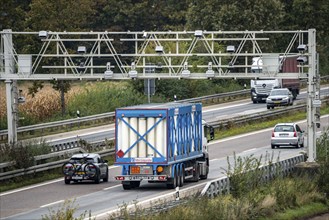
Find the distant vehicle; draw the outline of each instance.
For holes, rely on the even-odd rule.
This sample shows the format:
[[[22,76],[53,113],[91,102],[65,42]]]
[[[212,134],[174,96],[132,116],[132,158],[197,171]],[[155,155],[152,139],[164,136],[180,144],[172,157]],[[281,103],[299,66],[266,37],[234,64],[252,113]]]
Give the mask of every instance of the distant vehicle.
[[[276,125],[275,126],[272,132],[271,143],[271,148],[273,149],[280,146],[295,146],[296,148],[303,147],[304,147],[304,131],[302,131],[300,127],[295,123],[280,123]]]
[[[267,109],[273,108],[276,106],[282,106],[293,105],[293,96],[291,92],[286,88],[282,88],[284,89],[273,89],[270,94],[267,98],[266,101],[267,105]]]
[[[288,88],[291,92],[295,100],[300,91],[300,79],[289,79],[283,78],[285,79],[259,79],[250,81],[251,93],[251,101],[254,103],[265,102],[270,92],[274,88]],[[252,62],[251,73],[273,72],[290,73],[295,73],[299,72],[298,62],[296,56],[277,56],[273,57],[267,56],[261,57],[253,57]],[[268,67],[265,66],[268,65]]]
[[[64,179],[65,184],[70,184],[71,181],[78,182],[84,180],[91,180],[98,184],[102,178],[103,182],[108,182],[108,167],[107,160],[103,160],[99,154],[91,153],[84,153],[80,154],[76,154],[71,157],[69,161],[63,165],[63,169]]]

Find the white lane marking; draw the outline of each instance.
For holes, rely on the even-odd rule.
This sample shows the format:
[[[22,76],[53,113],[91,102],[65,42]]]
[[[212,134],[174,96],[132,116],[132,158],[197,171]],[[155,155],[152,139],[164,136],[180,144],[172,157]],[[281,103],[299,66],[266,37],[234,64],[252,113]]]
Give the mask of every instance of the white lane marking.
[[[59,203],[64,202],[64,200],[60,200],[52,203],[50,203],[39,207],[42,208],[54,205]]]
[[[118,187],[121,187],[121,184],[117,185],[109,187],[103,189],[104,191]]]
[[[177,192],[173,191],[156,197],[155,197],[145,200],[141,201],[137,201],[138,203],[138,205],[142,205],[151,201],[156,201],[162,198],[163,197],[170,196],[171,194],[173,195]],[[102,217],[111,214],[113,212],[117,211],[117,209],[113,209],[115,210],[112,210],[99,214],[95,216],[91,216],[92,219],[102,219]],[[187,191],[187,192],[191,189],[196,188],[202,185],[204,185],[207,183],[199,183],[199,184],[180,190],[180,192],[184,192]],[[136,206],[136,204],[131,204],[126,207],[128,209],[129,209]],[[88,219],[90,218],[85,218]]]
[[[106,132],[111,131],[116,129],[114,128],[107,128],[109,129],[96,130],[98,131],[85,133],[82,135],[75,135],[71,136],[63,137],[56,139],[51,139],[46,141],[46,142],[50,142],[59,141],[64,139],[73,138],[83,137],[89,135],[97,134],[102,132]]]
[[[58,179],[51,181],[35,185],[26,187],[19,189],[3,193],[0,194],[0,197],[3,196],[19,192],[35,188],[47,185],[58,182],[62,181],[64,179],[60,178],[62,179]]]
[[[246,150],[241,153],[244,153],[249,152],[257,150],[257,148],[251,148],[253,149]]]
[[[247,133],[240,135],[235,136],[226,138],[221,140],[214,141],[209,143],[209,145],[217,144],[223,142],[229,141],[232,140],[237,139],[248,136],[260,133],[267,131],[269,131],[273,129],[273,127],[269,128],[253,132]],[[294,123],[303,123],[307,121],[305,118],[304,120],[301,120]],[[329,117],[329,114],[321,116],[321,118],[324,118]]]
[[[245,105],[250,104],[248,103],[243,103],[241,104],[231,105],[223,107],[216,108],[214,109],[204,110],[202,111],[203,113],[208,112],[220,110],[230,108],[232,108]]]
[[[266,131],[269,131],[274,128],[267,128],[269,129],[265,129],[253,132],[235,136],[221,140],[214,141],[209,143],[209,145],[217,144],[223,142],[236,139],[247,136],[252,135]],[[57,182],[64,180],[62,178],[56,180],[40,184],[35,185],[33,186],[27,187],[20,189],[15,190],[3,193],[0,194],[0,197],[6,195],[15,193],[35,188],[42,186],[51,184]],[[307,121],[305,120],[300,120],[302,121],[298,121],[295,123],[302,123]],[[121,166],[110,166],[109,169],[120,167]],[[321,118],[329,117],[329,114],[321,116]],[[217,160],[215,159],[214,159],[212,160]]]
[[[20,189],[10,191],[6,192],[0,194],[0,197],[3,196],[19,192],[23,191],[28,190],[39,187],[51,184],[58,182],[63,181],[63,178],[61,178],[54,180],[39,184],[26,187],[24,187]],[[109,169],[112,169],[120,167],[118,166],[113,166],[115,165],[109,167]]]
[[[217,158],[215,159],[208,160],[211,162],[218,160],[221,160]]]

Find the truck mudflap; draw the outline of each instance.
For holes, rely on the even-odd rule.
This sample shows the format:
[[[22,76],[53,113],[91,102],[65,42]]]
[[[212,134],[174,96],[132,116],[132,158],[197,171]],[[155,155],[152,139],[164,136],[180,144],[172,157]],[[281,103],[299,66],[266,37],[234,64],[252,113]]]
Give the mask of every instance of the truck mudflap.
[[[118,175],[120,176],[115,176],[115,179],[119,181],[139,181],[143,180],[154,181],[167,181],[167,178],[169,178],[165,175]]]

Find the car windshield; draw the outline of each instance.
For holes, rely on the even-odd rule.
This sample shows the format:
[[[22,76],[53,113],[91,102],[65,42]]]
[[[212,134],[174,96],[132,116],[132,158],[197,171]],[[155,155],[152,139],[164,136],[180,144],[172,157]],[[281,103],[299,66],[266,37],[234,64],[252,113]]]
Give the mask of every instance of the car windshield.
[[[288,95],[288,91],[286,90],[272,90],[270,95],[272,96],[281,95]]]
[[[74,163],[80,163],[83,164],[81,163],[93,162],[91,163],[95,162],[93,158],[88,158],[76,157],[72,157],[69,162]]]
[[[280,126],[276,126],[274,130],[276,132],[294,132],[294,127],[291,125],[278,125]]]

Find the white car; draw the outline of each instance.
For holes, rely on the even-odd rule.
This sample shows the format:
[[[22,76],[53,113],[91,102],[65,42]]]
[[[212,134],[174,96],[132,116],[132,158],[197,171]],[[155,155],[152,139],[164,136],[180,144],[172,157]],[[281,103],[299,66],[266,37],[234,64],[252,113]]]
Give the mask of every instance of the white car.
[[[282,88],[278,89],[272,89],[270,94],[267,98],[266,101],[267,105],[267,109],[273,108],[276,106],[282,106],[293,105],[293,96],[289,89],[285,88]]]
[[[302,131],[300,127],[295,123],[280,123],[276,125],[275,126],[272,132],[271,141],[271,148],[273,149],[280,146],[294,146],[298,148],[300,147],[304,147],[304,131]]]

